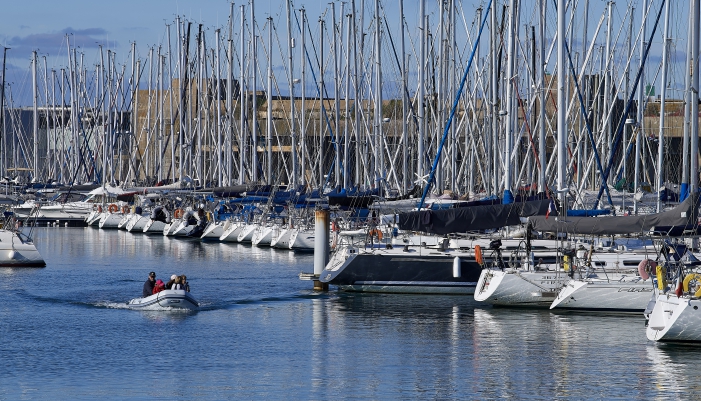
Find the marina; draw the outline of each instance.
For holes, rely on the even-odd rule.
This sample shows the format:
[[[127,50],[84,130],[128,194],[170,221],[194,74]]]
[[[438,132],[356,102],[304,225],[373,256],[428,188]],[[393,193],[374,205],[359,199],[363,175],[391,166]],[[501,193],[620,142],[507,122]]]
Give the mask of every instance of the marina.
[[[181,11],[133,30],[153,33],[155,44],[120,35],[110,42],[103,27],[71,32],[0,36],[3,49],[0,108],[0,287],[7,298],[0,306],[0,355],[6,374],[0,374],[0,399],[45,399],[55,392],[68,399],[137,398],[194,399],[628,399],[687,398],[701,376],[692,367],[701,354],[701,216],[699,121],[701,0],[682,3],[660,0],[614,2],[522,0],[353,0],[308,6],[287,0],[261,5],[249,0],[208,6],[199,19]],[[37,42],[57,52],[47,57]],[[138,12],[133,23],[153,16]]]
[[[646,339],[643,315],[615,315],[555,314],[546,309],[539,310],[484,307],[467,296],[315,292],[295,275],[312,263],[312,255],[239,244],[204,243],[168,237],[136,235],[116,230],[99,230],[90,228],[39,228],[35,236],[39,251],[50,261],[46,269],[0,269],[0,287],[7,297],[0,307],[3,363],[2,396],[7,399],[52,397],[59,388],[63,397],[73,399],[158,397],[184,399],[265,398],[389,398],[428,398],[479,399],[534,398],[648,399],[661,397],[686,398],[700,378],[694,362],[700,356],[698,348],[658,345]],[[197,312],[132,311],[126,308],[126,301],[140,294],[143,281],[151,269],[163,278],[173,273],[186,274],[201,306]],[[173,350],[179,351],[181,375],[165,376],[157,367],[173,363]]]

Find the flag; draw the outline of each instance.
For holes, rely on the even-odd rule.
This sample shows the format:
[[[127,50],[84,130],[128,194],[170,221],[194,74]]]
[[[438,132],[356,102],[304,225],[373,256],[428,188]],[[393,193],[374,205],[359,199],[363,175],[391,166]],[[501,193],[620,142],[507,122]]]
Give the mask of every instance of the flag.
[[[547,219],[549,217],[550,213],[555,211],[556,210],[556,206],[553,199],[551,197],[550,202],[548,208],[548,210],[546,211],[545,218]]]

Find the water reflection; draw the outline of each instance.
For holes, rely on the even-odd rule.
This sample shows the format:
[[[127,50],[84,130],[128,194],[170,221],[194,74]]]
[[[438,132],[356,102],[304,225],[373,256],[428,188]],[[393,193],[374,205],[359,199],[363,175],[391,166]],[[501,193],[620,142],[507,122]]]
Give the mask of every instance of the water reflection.
[[[646,347],[647,353],[647,359],[651,366],[650,379],[651,383],[655,388],[668,394],[689,394],[690,390],[697,394],[701,387],[699,380],[698,361],[701,360],[701,349],[696,346],[669,344],[651,344]]]

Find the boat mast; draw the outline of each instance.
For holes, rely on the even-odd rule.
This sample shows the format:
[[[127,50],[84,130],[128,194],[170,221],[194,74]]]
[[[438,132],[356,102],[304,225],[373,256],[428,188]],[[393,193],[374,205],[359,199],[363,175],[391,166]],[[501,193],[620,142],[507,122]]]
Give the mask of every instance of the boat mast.
[[[662,79],[660,106],[660,118],[658,140],[657,175],[657,213],[661,212],[661,193],[664,182],[664,153],[664,141],[665,107],[667,91],[668,67],[668,61],[670,41],[669,36],[669,11],[671,2],[667,2],[665,10],[665,22],[663,34]]]
[[[347,16],[348,22],[346,29],[346,66],[345,103],[344,134],[343,170],[343,188],[349,189],[350,183],[350,174],[351,172],[349,164],[350,144],[350,135],[349,128],[350,112],[349,108],[350,98],[350,84],[351,78],[350,61],[351,53],[350,49],[351,37],[351,28],[353,15],[350,12]]]
[[[418,131],[417,158],[417,168],[416,172],[419,185],[421,185],[424,173],[424,162],[425,122],[425,82],[426,54],[426,34],[427,28],[425,6],[425,0],[420,0],[420,54],[418,62],[419,68],[418,109],[418,118],[419,122]]]
[[[0,133],[2,136],[2,162],[0,168],[0,172],[3,177],[7,174],[6,157],[6,136],[7,132],[6,128],[5,109],[5,102],[6,58],[7,51],[10,48],[4,47],[3,48],[2,80],[0,83],[0,129],[3,129]]]
[[[407,120],[408,108],[407,85],[405,46],[404,12],[403,5],[405,1],[399,0],[400,33],[401,49],[401,69],[402,91],[402,139],[401,141],[403,150],[402,165],[402,185],[401,192],[407,191],[409,186],[408,159],[408,150],[409,146],[408,141]]]
[[[375,64],[376,71],[375,78],[375,89],[376,93],[375,102],[375,153],[375,166],[374,173],[377,174],[376,182],[372,183],[381,188],[381,180],[385,169],[384,156],[383,134],[382,125],[383,120],[382,113],[382,104],[383,100],[382,91],[381,49],[381,38],[379,4],[379,0],[375,0]]]
[[[255,2],[251,0],[250,4],[251,16],[251,41],[252,63],[251,74],[252,83],[251,87],[252,95],[252,119],[251,134],[252,144],[251,148],[252,152],[251,157],[251,180],[254,184],[258,182],[258,154],[257,150],[258,144],[257,136],[258,126],[258,116],[257,93],[257,71],[258,67],[257,60],[257,44],[255,14],[254,6]]]
[[[240,80],[239,78],[240,94],[239,102],[240,108],[240,127],[238,148],[239,164],[239,185],[243,185],[245,181],[245,162],[247,149],[246,148],[246,138],[245,134],[246,120],[246,110],[245,106],[246,102],[246,87],[245,64],[245,5],[240,5],[241,13],[240,56]]]
[[[268,52],[267,83],[267,105],[266,128],[266,142],[267,164],[267,184],[271,186],[273,182],[272,175],[272,133],[273,129],[272,110],[272,88],[273,74],[272,65],[273,21],[272,17],[268,17]]]
[[[691,75],[692,61],[691,57],[692,49],[692,40],[691,38],[693,30],[692,25],[694,4],[693,1],[689,3],[689,20],[688,27],[686,60],[684,89],[685,93],[684,112],[684,125],[682,147],[682,178],[679,197],[681,202],[688,196],[689,190],[689,118],[691,93],[690,95]]]
[[[538,144],[539,148],[538,152],[539,164],[538,190],[541,194],[547,190],[545,184],[546,180],[545,176],[546,172],[546,145],[545,141],[546,135],[546,116],[545,112],[546,92],[547,85],[545,79],[545,26],[546,20],[547,0],[540,0],[540,49],[539,74],[540,78],[539,101],[539,110],[540,118]]]
[[[560,204],[563,211],[567,211],[565,188],[566,190],[566,168],[567,160],[566,155],[567,127],[566,112],[567,102],[565,88],[566,79],[565,60],[565,14],[566,0],[557,0],[557,26],[558,30],[557,35],[557,118],[557,189],[559,193]]]
[[[292,8],[291,0],[286,1],[287,15],[288,45],[289,88],[290,108],[290,117],[291,162],[292,166],[291,173],[291,177],[289,177],[289,181],[293,188],[296,188],[297,184],[297,144],[295,126],[295,111],[294,86],[293,63],[293,47],[294,47],[291,22],[292,14],[291,8]]]
[[[234,118],[233,103],[233,92],[234,88],[233,83],[233,45],[234,4],[233,1],[230,5],[228,44],[227,70],[226,111],[227,115],[226,119],[227,123],[226,128],[225,151],[226,158],[225,177],[225,185],[231,185],[232,181],[233,165],[232,149],[233,127]]]
[[[37,52],[33,50],[32,55],[32,90],[33,112],[33,165],[32,182],[37,182],[38,172],[39,172],[38,167],[38,107],[37,103],[38,99],[37,67]]]
[[[301,108],[300,112],[299,147],[299,164],[301,176],[300,183],[306,186],[307,182],[307,170],[305,153],[306,137],[306,61],[307,61],[304,53],[306,46],[306,17],[305,8],[300,8],[301,25],[300,52],[301,74]]]
[[[339,116],[340,112],[339,81],[340,77],[339,76],[339,38],[337,34],[337,26],[335,10],[335,3],[331,3],[332,29],[333,38],[332,42],[333,50],[332,48],[334,63],[334,132],[335,142],[334,151],[335,153],[334,164],[335,186],[339,186],[342,184],[341,171],[341,157],[340,134],[339,127],[340,123]],[[340,12],[342,16],[343,11],[343,4],[342,2]],[[342,22],[343,18],[341,16],[340,21]],[[323,91],[321,96],[323,99]]]
[[[697,193],[699,172],[698,169],[698,120],[699,80],[699,74],[698,70],[699,62],[699,35],[700,27],[699,16],[700,0],[693,0],[691,3],[693,7],[693,24],[692,51],[691,55],[692,59],[692,70],[690,93],[691,91],[691,103],[690,150],[690,178],[689,193],[693,194]]]
[[[504,190],[502,204],[509,204],[514,202],[514,198],[511,191],[512,183],[512,170],[511,153],[513,146],[513,138],[512,127],[515,112],[513,106],[513,95],[514,63],[515,44],[516,38],[515,38],[518,25],[516,9],[516,0],[510,0],[509,7],[508,44],[507,55],[507,79],[505,80],[506,88],[506,97],[505,101],[506,105],[506,131],[505,129],[506,143],[504,154],[505,171],[504,178]]]
[[[216,54],[216,80],[214,81],[216,85],[216,105],[217,121],[216,126],[217,142],[216,146],[217,164],[217,182],[219,186],[223,185],[223,171],[222,164],[223,166],[222,153],[222,133],[221,126],[222,122],[221,105],[221,99],[222,95],[221,90],[221,86],[222,82],[221,77],[220,50],[220,29],[216,29],[215,32]]]

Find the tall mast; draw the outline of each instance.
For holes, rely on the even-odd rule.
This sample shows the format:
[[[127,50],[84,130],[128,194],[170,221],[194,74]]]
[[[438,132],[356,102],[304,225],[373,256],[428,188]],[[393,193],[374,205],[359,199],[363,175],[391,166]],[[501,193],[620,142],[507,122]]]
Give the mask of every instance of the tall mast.
[[[257,136],[258,128],[257,97],[257,93],[256,89],[257,85],[257,45],[255,13],[254,6],[255,2],[253,0],[250,2],[251,18],[251,45],[252,59],[251,78],[252,82],[251,86],[252,98],[252,119],[251,134],[252,144],[251,148],[252,152],[251,159],[251,180],[254,184],[258,182],[258,156],[257,147],[258,143]]]
[[[680,189],[680,200],[684,200],[688,196],[689,190],[689,129],[690,124],[689,119],[691,96],[690,86],[691,86],[692,52],[693,18],[694,12],[694,1],[689,2],[689,16],[686,59],[684,88],[685,92],[684,113],[684,123],[682,147],[682,179]]]
[[[514,74],[515,38],[518,25],[516,9],[516,0],[510,0],[509,9],[508,45],[507,56],[507,79],[505,80],[506,88],[506,96],[505,100],[506,106],[506,128],[505,132],[506,140],[506,148],[504,152],[504,161],[505,165],[503,203],[508,204],[513,203],[514,199],[511,191],[512,183],[512,163],[510,159],[511,153],[513,146],[513,138],[512,127],[515,114],[513,98],[513,84]]]
[[[565,58],[565,14],[566,0],[557,0],[557,22],[558,24],[557,43],[557,108],[557,187],[559,194],[562,210],[567,211],[565,192],[566,186],[566,163],[567,165],[566,144],[567,139],[566,112],[567,102],[565,88],[566,81]]]
[[[245,163],[247,150],[246,147],[246,137],[245,133],[246,121],[246,111],[245,107],[246,99],[246,86],[245,63],[245,5],[240,6],[241,11],[240,52],[240,77],[239,81],[240,91],[240,96],[239,100],[240,108],[240,127],[238,148],[239,162],[239,186],[245,183]]]
[[[699,15],[700,0],[692,0],[693,10],[693,17],[692,56],[692,70],[690,93],[691,91],[691,97],[690,156],[690,178],[689,193],[693,194],[697,193],[699,172],[698,169],[698,155],[699,151],[698,144],[698,121],[699,79],[699,74],[698,70],[699,64],[699,32],[700,28]]]
[[[320,111],[319,124],[319,138],[318,161],[318,171],[319,177],[318,186],[323,189],[325,183],[324,178],[325,169],[324,166],[325,149],[324,134],[324,120],[323,116],[324,108],[324,101],[325,85],[324,76],[325,72],[324,65],[324,32],[325,22],[323,18],[319,18],[319,84],[319,107]],[[304,83],[306,79],[306,71],[304,61],[302,61],[302,115],[301,130],[303,138],[306,129],[305,120],[305,87]],[[303,49],[305,46],[305,36],[306,31],[304,25],[305,17],[304,8],[301,11],[303,25],[302,28],[302,38],[301,43]],[[302,164],[304,167],[304,153],[302,156]],[[306,169],[302,168],[303,174]]]
[[[386,167],[384,161],[384,145],[382,123],[383,125],[382,108],[383,99],[382,92],[382,81],[381,58],[381,32],[379,0],[375,0],[375,20],[376,24],[375,31],[375,62],[376,66],[375,87],[376,94],[375,111],[375,147],[378,157],[375,158],[376,165],[374,173],[378,175],[378,179],[382,179],[384,171]],[[381,181],[377,180],[377,185],[381,187]]]
[[[273,38],[272,34],[273,30],[273,21],[272,17],[268,17],[268,47],[267,90],[267,106],[266,129],[267,174],[266,175],[268,185],[273,184],[272,171],[272,133],[273,129],[272,110],[272,90],[273,88],[272,83],[273,79],[272,60]]]
[[[294,43],[293,43],[291,19],[292,17],[291,5],[291,0],[286,1],[287,15],[288,45],[288,52],[289,82],[290,114],[291,160],[291,165],[292,163],[291,175],[289,182],[295,189],[298,183],[297,178],[297,146],[295,120],[294,78],[293,69],[293,51]]]
[[[306,15],[305,10],[303,7],[300,11],[301,26],[300,51],[301,75],[301,108],[300,112],[299,147],[299,164],[301,176],[301,184],[307,184],[307,177],[306,172],[307,170],[305,153],[306,137],[306,59],[305,54],[306,42]]]
[[[0,83],[0,129],[1,129],[0,133],[2,137],[2,158],[0,168],[0,173],[4,177],[6,174],[6,136],[7,132],[5,124],[5,90],[6,58],[7,50],[10,48],[4,47],[3,50],[2,78],[2,80]]]
[[[400,37],[401,45],[401,59],[402,99],[402,139],[401,141],[403,150],[402,163],[402,191],[408,190],[409,181],[408,164],[408,150],[409,146],[408,142],[407,121],[408,108],[407,87],[407,81],[405,49],[404,10],[404,0],[399,0]]]
[[[220,29],[215,29],[216,55],[216,103],[217,121],[216,125],[217,141],[216,147],[217,163],[217,182],[219,186],[223,186],[223,171],[222,164],[223,166],[222,153],[222,132],[221,127],[222,123],[221,104],[221,99],[222,95],[221,90],[221,82],[222,84],[221,75],[220,52]]]
[[[350,184],[350,174],[351,172],[349,164],[350,142],[349,122],[350,118],[349,104],[350,102],[350,84],[351,78],[350,61],[351,54],[350,50],[351,36],[351,27],[353,15],[350,12],[347,16],[348,22],[346,29],[346,71],[345,100],[344,137],[343,168],[343,188],[349,188]]]
[[[417,160],[417,176],[419,185],[422,185],[421,181],[424,174],[424,163],[425,120],[425,79],[426,53],[426,33],[427,27],[426,23],[425,0],[420,0],[420,53],[418,62],[419,68],[418,109],[418,117],[419,125],[418,129]]]
[[[233,113],[233,37],[233,31],[234,5],[232,1],[230,5],[229,27],[228,44],[228,52],[227,75],[227,92],[226,104],[227,118],[225,148],[226,161],[225,176],[225,185],[231,185],[232,181],[232,161],[233,163],[232,152],[233,124],[234,111]]]
[[[662,75],[662,79],[660,105],[660,116],[658,140],[658,146],[657,169],[658,173],[657,180],[657,213],[661,212],[661,191],[664,184],[664,157],[663,153],[664,149],[664,135],[665,113],[665,107],[667,92],[668,59],[670,42],[669,35],[669,13],[671,0],[665,3],[665,19],[663,35]],[[636,143],[636,151],[638,151],[638,144],[641,140],[639,132]],[[636,179],[638,176],[638,164],[636,161]],[[642,108],[639,106],[639,116],[642,116]],[[642,117],[638,120],[642,123]],[[641,78],[641,87],[643,82]]]
[[[334,151],[335,155],[334,162],[335,160],[334,167],[335,185],[338,186],[342,183],[340,166],[341,162],[340,145],[340,136],[339,127],[340,123],[339,116],[340,112],[339,107],[340,98],[339,93],[339,39],[337,34],[337,30],[335,8],[335,3],[331,3],[332,27],[332,40],[334,64],[334,128],[335,144]],[[341,5],[341,15],[343,8],[343,2]]]
[[[38,169],[38,107],[37,103],[38,99],[37,67],[37,52],[33,50],[32,55],[32,89],[33,111],[33,166],[32,181],[37,183],[39,170]]]
[[[546,145],[545,141],[546,135],[546,116],[545,112],[546,92],[547,85],[545,81],[545,26],[546,20],[547,0],[540,0],[540,60],[538,65],[539,69],[540,82],[539,97],[539,110],[540,116],[539,121],[538,144],[539,148],[538,152],[539,164],[538,187],[538,191],[542,193],[546,191]]]

